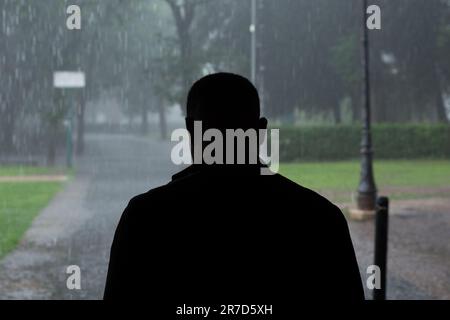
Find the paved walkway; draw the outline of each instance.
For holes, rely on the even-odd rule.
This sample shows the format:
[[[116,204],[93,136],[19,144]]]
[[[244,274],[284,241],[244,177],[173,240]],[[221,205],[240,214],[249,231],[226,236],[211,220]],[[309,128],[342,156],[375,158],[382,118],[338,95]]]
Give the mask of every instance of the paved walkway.
[[[144,192],[153,187],[167,182],[172,174],[179,169],[172,166],[170,160],[170,145],[140,137],[113,135],[87,136],[86,156],[78,160],[76,178],[68,184],[64,190],[56,196],[46,209],[36,218],[17,249],[9,254],[0,263],[0,299],[98,299],[102,297],[109,256],[109,250],[115,228],[122,210],[133,195]],[[415,200],[408,202],[392,202],[393,213],[390,220],[388,297],[394,299],[450,299],[450,197],[436,200]],[[349,223],[362,275],[366,278],[365,269],[373,263],[373,221]],[[72,292],[66,288],[66,267],[73,264],[79,265],[82,273],[81,290]]]
[[[389,224],[387,298],[392,299],[450,299],[450,195],[446,198],[400,201],[391,201],[391,208]],[[349,225],[359,264],[362,277],[367,278],[366,271],[367,266],[373,264],[374,236],[374,220],[361,222],[351,221]],[[371,297],[372,293],[366,291],[366,297]]]
[[[154,140],[131,136],[111,135],[96,135],[87,137],[86,155],[77,160],[77,177],[68,184],[64,190],[56,196],[46,209],[36,218],[16,250],[5,257],[0,263],[0,299],[98,299],[102,297],[106,275],[109,251],[116,225],[124,207],[132,196],[167,182],[173,173],[179,169],[172,166],[170,160],[170,145]],[[81,284],[83,290],[71,291],[66,288],[66,267],[73,264],[79,265],[82,273]]]

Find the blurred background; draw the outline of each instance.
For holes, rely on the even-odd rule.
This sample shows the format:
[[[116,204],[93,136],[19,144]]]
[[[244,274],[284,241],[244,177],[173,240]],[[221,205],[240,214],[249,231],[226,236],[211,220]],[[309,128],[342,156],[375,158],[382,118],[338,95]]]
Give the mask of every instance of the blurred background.
[[[348,220],[364,284],[368,276],[365,269],[373,263],[374,219],[353,220],[351,209],[359,206],[358,197],[369,175],[370,192],[390,196],[390,208],[387,295],[388,299],[450,299],[450,0],[139,0],[87,0],[59,1],[0,0],[0,299],[98,299],[102,297],[111,241],[122,210],[132,196],[169,181],[172,174],[180,170],[170,160],[172,130],[184,126],[185,95],[193,81],[206,74],[223,71],[239,73],[251,79],[260,91],[263,112],[272,127],[280,129],[281,174],[324,195],[341,207]],[[54,87],[54,73],[58,71],[84,72],[85,86],[77,88]],[[381,30],[368,30],[364,43],[365,7],[373,4],[381,7]],[[68,290],[66,267],[77,264],[81,270],[81,290]],[[70,4],[80,6],[81,30],[71,30],[66,26]],[[361,141],[372,142],[373,154],[367,153],[360,159]],[[362,128],[371,128],[371,141],[362,139]],[[370,89],[363,79],[370,79]]]

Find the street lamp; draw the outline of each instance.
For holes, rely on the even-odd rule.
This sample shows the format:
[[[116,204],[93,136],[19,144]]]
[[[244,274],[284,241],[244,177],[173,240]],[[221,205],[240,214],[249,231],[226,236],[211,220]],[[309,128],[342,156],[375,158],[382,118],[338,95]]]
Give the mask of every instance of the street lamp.
[[[256,82],[256,22],[257,24],[256,17],[256,0],[251,0],[251,24],[249,28],[251,35],[251,80],[254,85]]]
[[[364,106],[362,114],[363,125],[361,147],[361,171],[360,180],[357,197],[357,207],[362,215],[372,214],[374,212],[377,193],[373,172],[373,155],[371,131],[371,99],[370,76],[370,55],[368,37],[369,39],[368,29],[366,25],[366,20],[367,0],[362,0],[363,4],[363,24],[362,41],[363,51],[362,55],[363,77],[363,96]]]
[[[265,68],[262,64],[261,47],[261,38],[258,40],[257,36],[261,37],[263,26],[262,24],[258,22],[257,15],[257,10],[263,10],[264,2],[261,0],[251,0],[251,23],[249,29],[251,36],[251,53],[250,60],[251,80],[254,85],[258,88],[260,99],[261,113],[263,113],[265,108],[265,99],[264,76]],[[259,52],[256,51],[260,48]],[[259,69],[257,66],[259,63]]]

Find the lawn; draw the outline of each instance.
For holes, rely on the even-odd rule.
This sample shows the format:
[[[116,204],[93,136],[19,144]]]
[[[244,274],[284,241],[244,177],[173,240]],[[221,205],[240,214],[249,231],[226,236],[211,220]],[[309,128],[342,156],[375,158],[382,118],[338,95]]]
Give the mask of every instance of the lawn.
[[[62,187],[64,182],[0,182],[0,259],[3,257],[17,245],[24,233],[29,227],[36,216],[49,202]],[[37,175],[60,174],[64,172],[60,169],[33,167],[0,167],[0,176]]]
[[[67,170],[63,168],[47,167],[22,166],[7,166],[3,167],[0,167],[0,176],[13,176],[36,175],[43,175],[62,174],[66,174]]]
[[[395,190],[393,197],[398,198],[428,197],[434,195],[439,196],[442,188],[450,188],[450,161],[440,160],[394,160],[390,161],[376,161],[374,165],[375,178],[378,189],[382,191],[386,190],[388,191]],[[356,190],[359,181],[360,163],[356,161],[330,162],[325,162],[285,163],[280,165],[280,173],[294,181],[304,186],[323,193],[332,194],[337,194],[337,198],[332,200],[340,201],[348,199],[350,194]]]

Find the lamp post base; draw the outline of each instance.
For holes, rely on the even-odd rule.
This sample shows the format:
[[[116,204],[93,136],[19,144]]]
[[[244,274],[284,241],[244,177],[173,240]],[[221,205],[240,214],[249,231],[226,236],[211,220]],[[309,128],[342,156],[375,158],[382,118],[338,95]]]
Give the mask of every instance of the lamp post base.
[[[355,208],[351,208],[350,210],[349,208],[349,216],[351,220],[362,221],[372,219],[375,215],[375,210],[363,210]]]
[[[357,208],[361,210],[375,210],[376,206],[377,191],[374,183],[373,178],[371,178],[366,180],[364,185],[363,186],[363,191],[359,188],[358,193],[356,199],[357,204]],[[372,172],[370,175],[371,177],[373,176]],[[372,170],[370,167],[370,173]]]

